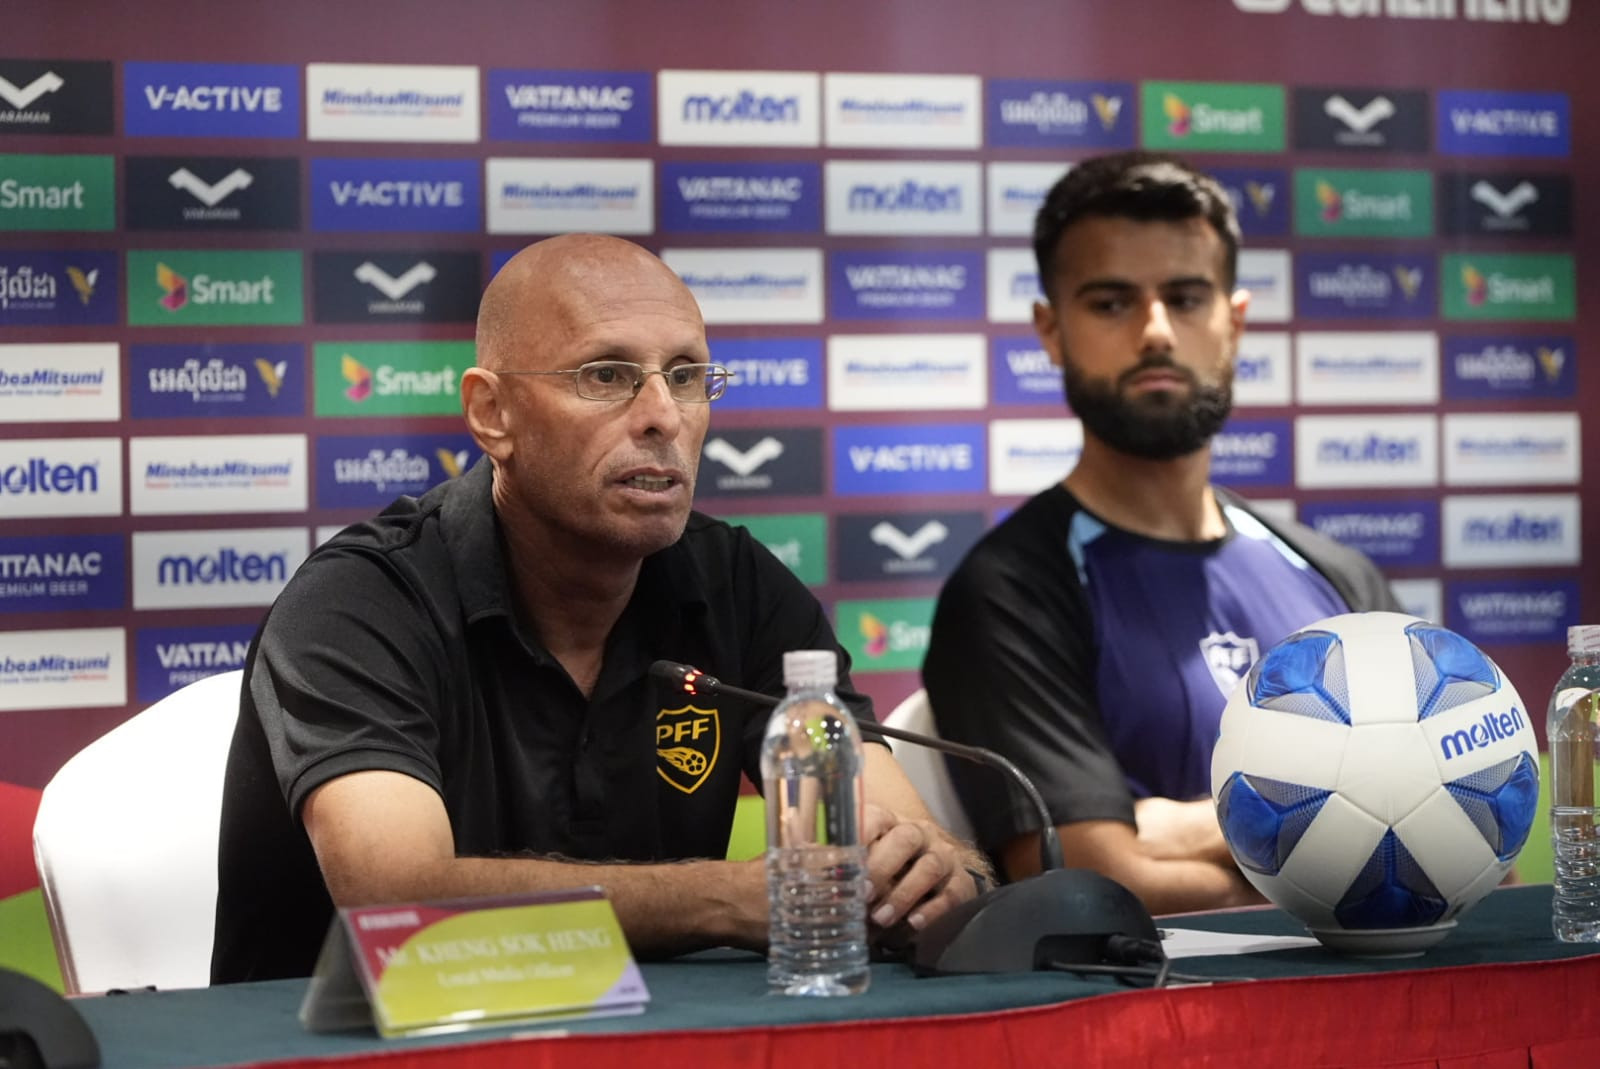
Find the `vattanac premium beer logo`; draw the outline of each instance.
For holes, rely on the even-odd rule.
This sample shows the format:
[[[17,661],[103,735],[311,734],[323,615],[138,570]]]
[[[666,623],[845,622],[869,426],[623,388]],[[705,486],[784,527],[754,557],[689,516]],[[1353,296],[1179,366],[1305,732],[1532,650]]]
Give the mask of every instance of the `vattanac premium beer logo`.
[[[1145,82],[1140,89],[1144,147],[1192,152],[1210,151],[1281,152],[1285,146],[1285,100],[1283,87],[1274,85],[1186,82]]]
[[[297,325],[303,321],[301,253],[281,251],[227,251],[165,250],[128,252],[128,314],[130,324],[146,326]]]
[[[45,134],[110,135],[113,131],[112,63],[102,61],[77,61],[0,59],[0,136],[11,134],[34,135]]]

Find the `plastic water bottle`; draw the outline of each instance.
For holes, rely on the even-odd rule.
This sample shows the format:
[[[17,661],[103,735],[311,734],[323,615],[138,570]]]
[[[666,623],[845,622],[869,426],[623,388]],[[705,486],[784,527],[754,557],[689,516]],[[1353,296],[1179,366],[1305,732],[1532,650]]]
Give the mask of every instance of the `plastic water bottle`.
[[[770,910],[768,982],[770,991],[790,995],[835,996],[863,993],[870,980],[867,945],[865,847],[861,838],[863,749],[859,730],[852,715],[836,696],[837,660],[833,650],[805,650],[784,654],[785,699],[773,710],[763,742],[762,758],[768,846],[766,860]]]
[[[1600,942],[1600,810],[1597,806],[1597,743],[1600,739],[1600,625],[1585,625],[1568,628],[1568,648],[1571,664],[1553,689],[1546,723],[1551,767],[1551,826],[1554,860],[1553,932],[1558,939],[1567,942]]]

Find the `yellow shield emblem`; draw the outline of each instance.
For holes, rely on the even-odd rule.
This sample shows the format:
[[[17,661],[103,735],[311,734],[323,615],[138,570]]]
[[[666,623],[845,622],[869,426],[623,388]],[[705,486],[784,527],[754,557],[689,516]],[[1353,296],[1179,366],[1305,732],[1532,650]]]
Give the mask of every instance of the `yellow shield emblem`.
[[[676,709],[660,709],[656,723],[656,742],[658,761],[658,773],[666,782],[685,793],[692,793],[700,787],[716,764],[720,750],[720,721],[717,709],[706,710],[691,705]]]

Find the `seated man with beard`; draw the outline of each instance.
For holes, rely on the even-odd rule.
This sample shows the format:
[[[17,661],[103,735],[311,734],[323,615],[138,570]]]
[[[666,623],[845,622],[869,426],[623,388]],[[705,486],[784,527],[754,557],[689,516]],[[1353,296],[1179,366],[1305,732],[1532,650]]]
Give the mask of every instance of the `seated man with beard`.
[[[1034,245],[1045,300],[1034,306],[1035,329],[1064,378],[1066,398],[1083,425],[1082,457],[1065,479],[1026,502],[975,546],[941,592],[923,676],[941,735],[1007,754],[1035,780],[1057,825],[1067,865],[1095,869],[1132,889],[1153,913],[1220,907],[1258,900],[1228,854],[1209,799],[1210,759],[1226,697],[1260,653],[1303,625],[1339,612],[1398,608],[1385,581],[1368,559],[1297,524],[1271,521],[1210,480],[1210,442],[1229,416],[1234,361],[1250,294],[1235,287],[1239,227],[1227,194],[1214,180],[1169,157],[1133,152],[1079,163],[1051,189],[1036,221]],[[1039,826],[1035,811],[986,770],[954,762],[949,770],[982,845],[1014,880],[1037,870]]]

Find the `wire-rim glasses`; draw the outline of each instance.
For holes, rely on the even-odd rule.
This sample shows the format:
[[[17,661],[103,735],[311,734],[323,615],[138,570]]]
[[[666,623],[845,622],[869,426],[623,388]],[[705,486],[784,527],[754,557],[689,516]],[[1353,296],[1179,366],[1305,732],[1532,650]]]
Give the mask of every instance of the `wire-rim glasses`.
[[[723,396],[733,374],[725,366],[709,363],[678,364],[662,369],[651,369],[629,361],[592,361],[573,369],[542,371],[501,371],[496,374],[540,376],[572,375],[578,397],[605,402],[630,400],[637,395],[650,375],[661,375],[673,400],[685,403],[708,403]]]

